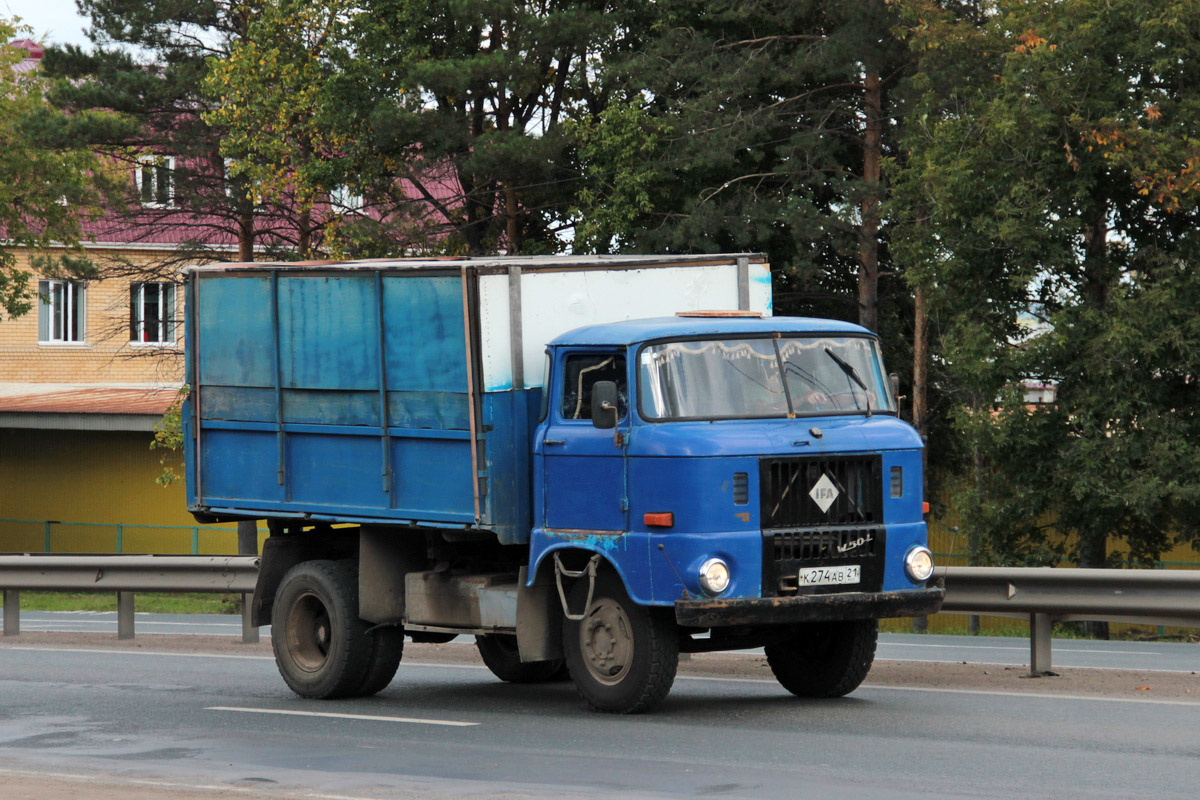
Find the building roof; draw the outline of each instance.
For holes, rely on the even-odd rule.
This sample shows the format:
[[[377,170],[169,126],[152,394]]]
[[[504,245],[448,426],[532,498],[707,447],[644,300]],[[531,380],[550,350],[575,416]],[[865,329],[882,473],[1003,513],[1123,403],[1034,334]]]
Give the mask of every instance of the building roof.
[[[0,383],[0,427],[78,430],[106,430],[151,431],[154,425],[166,412],[178,396],[179,385],[143,384],[107,385],[103,384],[52,384]]]

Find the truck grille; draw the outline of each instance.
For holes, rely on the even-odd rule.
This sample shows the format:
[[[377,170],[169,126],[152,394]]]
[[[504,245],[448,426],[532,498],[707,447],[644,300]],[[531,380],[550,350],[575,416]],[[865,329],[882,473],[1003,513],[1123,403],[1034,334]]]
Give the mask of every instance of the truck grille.
[[[764,530],[793,529],[835,525],[871,526],[882,524],[882,458],[878,455],[816,458],[765,458],[760,460],[761,517]]]
[[[785,596],[799,594],[822,594],[838,592],[869,592],[882,590],[887,530],[882,526],[872,527],[850,527],[764,532],[763,596]],[[834,585],[800,586],[799,570],[809,567],[841,567],[856,564],[862,569],[859,583]]]
[[[883,529],[865,528],[779,532],[772,534],[774,549],[774,561],[803,561],[858,560],[865,557],[871,557],[883,552]]]

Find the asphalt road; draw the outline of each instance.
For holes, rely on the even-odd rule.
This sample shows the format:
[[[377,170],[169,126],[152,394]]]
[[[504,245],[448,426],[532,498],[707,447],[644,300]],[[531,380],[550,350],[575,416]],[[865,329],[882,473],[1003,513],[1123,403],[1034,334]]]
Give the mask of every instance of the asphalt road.
[[[1055,639],[1052,646],[1052,660],[1054,668],[1093,668],[1191,672],[1200,670],[1200,644]],[[876,658],[887,660],[1028,666],[1030,655],[1029,640],[1020,638],[922,635],[913,634],[882,634]],[[241,621],[239,616],[140,614],[136,614],[135,629],[138,635],[177,634],[241,636]],[[50,612],[24,611],[21,616],[21,630],[117,633],[116,612]],[[269,636],[269,626],[259,630],[263,636]]]
[[[661,711],[625,719],[586,712],[567,683],[527,687],[499,683],[483,668],[467,665],[403,665],[394,684],[374,699],[336,702],[303,701],[286,690],[267,657],[0,647],[0,787],[5,774],[111,775],[178,786],[228,786],[284,797],[370,798],[583,797],[960,798],[1193,798],[1200,783],[1200,703],[867,687],[836,701],[800,701],[767,680],[681,677]]]

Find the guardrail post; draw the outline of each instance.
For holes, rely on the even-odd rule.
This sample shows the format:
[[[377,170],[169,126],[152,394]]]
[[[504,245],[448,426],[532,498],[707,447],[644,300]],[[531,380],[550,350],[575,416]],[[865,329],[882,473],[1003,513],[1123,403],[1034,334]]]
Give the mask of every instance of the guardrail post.
[[[5,590],[3,594],[4,604],[3,636],[18,636],[20,632],[19,619],[19,610],[20,612],[19,600],[20,592],[16,590]]]
[[[135,635],[134,628],[134,592],[118,592],[118,639],[133,639]]]
[[[252,594],[242,594],[242,616],[243,644],[250,644],[258,643],[260,639],[258,628],[252,625]]]
[[[1052,623],[1049,615],[1042,613],[1030,614],[1030,634],[1031,652],[1030,677],[1040,677],[1046,675],[1052,675],[1051,668],[1051,635]]]

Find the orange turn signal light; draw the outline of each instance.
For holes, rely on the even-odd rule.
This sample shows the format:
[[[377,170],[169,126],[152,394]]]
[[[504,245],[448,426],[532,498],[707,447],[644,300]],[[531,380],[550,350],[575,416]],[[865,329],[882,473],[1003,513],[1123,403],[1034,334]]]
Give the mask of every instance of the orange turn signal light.
[[[652,512],[644,514],[644,524],[648,527],[673,527],[674,523],[674,517],[673,512]]]
[[[926,515],[930,513],[930,509],[931,507],[929,501],[924,501],[922,505],[923,511],[923,515]]]

